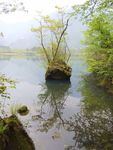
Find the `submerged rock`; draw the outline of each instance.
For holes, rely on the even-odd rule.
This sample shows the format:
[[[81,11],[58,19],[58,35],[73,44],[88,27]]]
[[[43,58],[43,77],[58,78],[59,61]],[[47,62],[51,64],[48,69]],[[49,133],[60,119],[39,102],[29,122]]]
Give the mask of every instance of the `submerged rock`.
[[[24,105],[25,106],[20,107],[17,111],[20,115],[26,115],[30,112],[29,111],[28,107]]]
[[[47,79],[45,80],[52,80],[50,79],[55,80],[70,80],[72,70],[73,69],[64,62],[62,61],[58,61],[56,62],[52,62],[50,63],[46,72],[45,78]]]
[[[52,138],[53,140],[61,138],[61,136],[59,132],[54,132],[54,135],[53,133]]]
[[[18,119],[14,114],[13,116],[0,120],[0,131],[1,129],[0,136],[0,150],[35,150],[34,145],[32,141],[25,130],[24,129],[22,125]]]

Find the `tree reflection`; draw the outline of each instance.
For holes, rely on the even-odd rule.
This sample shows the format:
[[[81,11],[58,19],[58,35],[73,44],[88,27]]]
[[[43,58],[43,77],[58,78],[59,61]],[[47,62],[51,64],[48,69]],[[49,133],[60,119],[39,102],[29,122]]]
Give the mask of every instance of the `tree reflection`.
[[[69,119],[70,120],[65,121],[65,126],[68,131],[72,131],[74,134],[73,140],[75,141],[75,145],[71,146],[70,146],[66,149],[71,150],[75,150],[75,147],[79,147],[80,148],[85,147],[86,150],[112,150],[113,148],[113,96],[106,93],[105,93],[104,89],[102,89],[96,85],[96,81],[94,80],[93,76],[85,76],[84,80],[82,81],[80,89],[83,97],[82,102],[81,112],[78,114],[76,114]]]
[[[75,145],[71,146],[69,146],[70,148],[70,150],[77,146],[77,147],[81,148],[84,147],[88,150],[93,150],[91,149],[100,150],[112,150],[113,144],[113,117],[111,113],[107,111],[100,112],[92,114],[84,114],[83,112],[75,115],[71,119],[66,122],[66,127],[68,131],[73,131],[74,133],[73,141],[74,139],[75,141]]]
[[[85,112],[86,111],[88,113],[99,111],[109,110],[113,115],[113,94],[111,94],[107,92],[106,93],[106,89],[102,88],[101,87],[97,85],[97,81],[96,81],[94,76],[91,74],[92,75],[88,75],[84,76],[79,89],[80,90],[83,97],[82,102],[82,106]]]
[[[41,107],[39,112],[38,119],[40,118],[40,131],[44,131],[46,132],[55,125],[58,127],[61,125],[64,125],[63,114],[64,105],[67,98],[69,94],[70,82],[64,81],[65,82],[55,81],[47,81],[45,82],[47,83],[42,85],[42,89],[43,93],[39,94],[38,96],[40,100],[40,102],[39,103]]]
[[[73,133],[73,145],[71,144],[66,146],[64,150],[76,150],[77,148],[81,149],[83,148],[86,150],[112,150],[113,148],[113,96],[107,93],[105,93],[104,89],[102,89],[96,85],[96,81],[95,81],[93,76],[89,75],[84,77],[80,85],[79,91],[80,89],[82,97],[81,105],[81,109],[79,113],[75,114],[71,117],[69,119],[65,119],[63,115],[63,111],[66,99],[68,95],[70,84],[68,83],[58,83],[56,84],[52,82],[48,82],[45,84],[43,84],[43,93],[39,95],[41,107],[40,112],[39,110],[40,115],[38,116],[40,121],[39,130],[43,132],[46,132],[54,126],[55,127],[59,127],[63,126],[65,130],[66,130]],[[49,113],[46,111],[49,110]]]

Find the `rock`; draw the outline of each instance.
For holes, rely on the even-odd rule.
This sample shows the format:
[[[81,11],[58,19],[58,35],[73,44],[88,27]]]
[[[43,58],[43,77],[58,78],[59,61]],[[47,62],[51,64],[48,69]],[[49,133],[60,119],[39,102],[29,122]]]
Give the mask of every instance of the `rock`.
[[[50,63],[46,72],[45,79],[48,80],[70,80],[72,70],[70,66],[68,66],[65,62],[59,61],[53,63],[52,62]]]
[[[0,150],[35,150],[34,144],[33,143],[31,139],[28,135],[26,131],[24,129],[22,125],[18,119],[15,115],[12,115],[12,116],[2,119],[2,121],[0,121],[0,124],[2,124],[1,128],[2,126],[3,130],[2,128],[2,132],[0,132]]]
[[[26,108],[28,107],[24,105],[18,109],[17,112],[21,115],[27,115],[29,112],[28,108]]]
[[[34,121],[39,120],[44,120],[41,115],[35,115],[33,116],[32,117],[33,122]]]
[[[59,132],[54,132],[53,136],[52,134],[52,139],[55,140],[55,139],[59,139],[61,136]]]

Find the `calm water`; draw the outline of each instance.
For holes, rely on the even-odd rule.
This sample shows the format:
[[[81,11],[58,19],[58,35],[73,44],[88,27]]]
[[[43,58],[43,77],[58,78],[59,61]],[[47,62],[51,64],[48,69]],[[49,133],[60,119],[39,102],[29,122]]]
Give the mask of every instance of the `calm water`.
[[[11,100],[5,100],[4,109],[5,113],[10,114],[12,106],[23,105],[27,105],[30,111],[27,116],[22,116],[18,115],[30,137],[31,137],[34,143],[37,150],[100,150],[112,150],[113,144],[113,126],[112,128],[113,120],[113,96],[107,93],[101,88],[96,86],[96,83],[93,76],[88,75],[86,66],[83,60],[82,60],[77,56],[73,57],[71,63],[73,71],[72,76],[70,82],[46,82],[44,77],[45,71],[45,67],[40,59],[33,56],[22,58],[16,58],[12,56],[2,56],[0,59],[0,73],[5,74],[12,79],[17,81],[16,85],[16,89],[10,89],[9,91],[11,94]]]

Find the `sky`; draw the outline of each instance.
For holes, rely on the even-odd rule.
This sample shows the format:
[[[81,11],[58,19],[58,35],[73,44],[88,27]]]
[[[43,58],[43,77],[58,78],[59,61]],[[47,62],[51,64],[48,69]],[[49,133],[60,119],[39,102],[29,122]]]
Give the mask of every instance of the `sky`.
[[[61,6],[59,7],[69,8],[75,4],[82,4],[87,0],[20,0],[23,1],[25,6],[28,11],[29,9],[29,13],[18,12],[10,14],[6,14],[8,15],[4,14],[0,15],[0,21],[6,22],[8,23],[12,23],[25,22],[31,20],[32,20],[36,13],[36,11],[40,11],[44,13],[42,14],[50,14],[55,12],[55,6]],[[6,1],[8,0],[4,0]]]
[[[10,47],[23,49],[24,48],[32,48],[33,46],[37,46],[37,40],[36,36],[32,31],[31,33],[31,28],[37,26],[37,21],[34,19],[38,17],[36,16],[35,18],[36,12],[36,11],[40,11],[44,13],[45,14],[54,14],[55,12],[55,6],[57,6],[64,7],[66,10],[72,6],[76,4],[82,4],[87,0],[22,0],[20,1],[24,1],[25,6],[27,10],[30,10],[27,12],[20,12],[16,11],[15,13],[1,14],[0,15],[0,33],[3,33],[4,37],[0,36],[0,45],[10,46]],[[69,28],[69,36],[70,42],[69,40],[70,45],[75,45],[72,47],[79,47],[80,43],[80,41],[82,38],[82,36],[81,31],[84,30],[82,25],[81,24],[77,19]],[[13,0],[3,0],[4,1],[15,1]],[[75,38],[76,40],[76,41],[74,40]],[[1,0],[0,1],[1,2],[2,0]]]
[[[57,6],[66,7],[70,7],[74,5],[75,4],[82,4],[87,0],[24,0],[25,4],[28,8],[28,9],[32,11],[33,10],[37,10],[42,11],[48,13],[54,12],[55,9],[54,8],[57,4]]]

